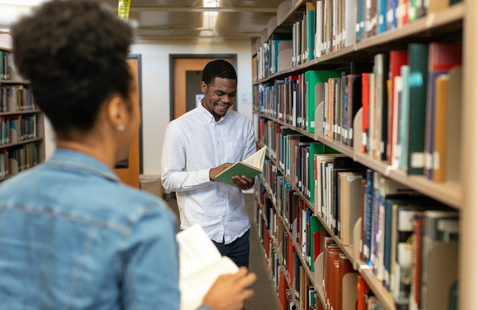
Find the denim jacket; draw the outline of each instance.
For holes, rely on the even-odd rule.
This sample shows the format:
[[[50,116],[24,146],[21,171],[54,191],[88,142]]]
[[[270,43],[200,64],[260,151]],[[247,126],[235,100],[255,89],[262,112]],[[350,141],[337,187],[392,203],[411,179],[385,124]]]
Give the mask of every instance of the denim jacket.
[[[176,220],[173,214],[162,201],[153,196],[123,185],[109,168],[95,159],[82,153],[59,148],[47,162],[0,184],[0,309],[179,309],[180,296],[178,286],[179,269],[178,246],[175,239],[176,229]]]

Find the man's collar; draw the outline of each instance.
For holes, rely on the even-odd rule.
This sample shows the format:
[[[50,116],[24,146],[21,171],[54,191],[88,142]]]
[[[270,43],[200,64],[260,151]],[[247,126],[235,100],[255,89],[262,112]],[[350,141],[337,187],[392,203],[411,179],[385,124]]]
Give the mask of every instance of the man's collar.
[[[200,113],[205,119],[207,122],[214,123],[218,123],[223,121],[227,116],[229,114],[229,110],[227,111],[225,115],[220,118],[219,121],[216,122],[214,117],[201,103],[198,108]]]

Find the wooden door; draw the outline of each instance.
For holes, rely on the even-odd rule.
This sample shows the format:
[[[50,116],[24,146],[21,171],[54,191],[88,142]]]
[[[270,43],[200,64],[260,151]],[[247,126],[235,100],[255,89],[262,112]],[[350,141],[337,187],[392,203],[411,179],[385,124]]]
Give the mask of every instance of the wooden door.
[[[127,159],[117,164],[114,170],[117,175],[124,183],[133,187],[139,188],[140,183],[139,181],[141,158],[141,149],[140,151],[141,144],[140,142],[141,126],[137,134],[130,145],[129,154]],[[139,99],[141,99],[141,84],[139,79],[140,61],[139,56],[133,56],[127,60],[127,61],[130,66],[139,91],[138,92]],[[139,100],[140,108],[141,112],[141,100]]]
[[[234,65],[234,58],[225,58],[219,57],[217,58],[173,58],[172,64],[173,68],[173,94],[174,98],[173,109],[173,118],[175,119],[187,112],[186,111],[186,77],[187,71],[202,71],[206,64],[213,60],[219,59],[223,59],[229,62]]]

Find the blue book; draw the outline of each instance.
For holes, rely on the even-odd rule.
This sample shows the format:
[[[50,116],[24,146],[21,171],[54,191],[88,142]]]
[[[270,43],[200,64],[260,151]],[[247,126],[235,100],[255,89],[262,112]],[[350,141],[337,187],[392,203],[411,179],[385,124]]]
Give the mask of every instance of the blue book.
[[[388,30],[392,30],[396,28],[397,28],[397,19],[396,14],[398,2],[397,0],[391,0],[390,2],[389,15],[387,19],[388,26]]]
[[[366,173],[367,184],[365,190],[364,208],[363,227],[363,247],[362,251],[364,260],[367,264],[371,265],[371,257],[370,253],[372,238],[372,210],[374,178],[374,171],[369,169],[368,169]]]
[[[387,29],[387,0],[380,0],[380,7],[379,26],[379,33],[382,33],[386,31]]]

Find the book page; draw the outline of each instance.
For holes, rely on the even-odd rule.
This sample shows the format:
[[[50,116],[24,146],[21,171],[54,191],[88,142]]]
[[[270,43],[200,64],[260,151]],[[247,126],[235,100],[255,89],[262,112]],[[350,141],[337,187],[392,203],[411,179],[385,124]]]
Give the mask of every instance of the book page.
[[[179,247],[180,271],[180,279],[184,278],[193,273],[221,259],[221,255],[215,246],[201,227],[197,223],[187,229],[178,233],[176,237]]]
[[[179,287],[181,295],[181,310],[190,310],[195,309],[200,306],[204,297],[219,276],[223,274],[232,274],[237,272],[238,268],[234,262],[227,257],[222,257],[216,247],[201,227],[197,223],[186,230],[179,232],[176,236],[179,246],[180,273],[179,276]]]
[[[256,168],[261,170],[262,172],[262,168],[264,160],[266,148],[266,146],[265,146],[259,150],[255,153],[243,161],[243,163],[245,163]]]
[[[181,293],[181,310],[188,310],[197,309],[201,304],[206,294],[219,276],[223,274],[233,274],[237,272],[238,268],[234,262],[228,257],[224,256],[219,260],[200,270],[180,280],[179,288]]]

